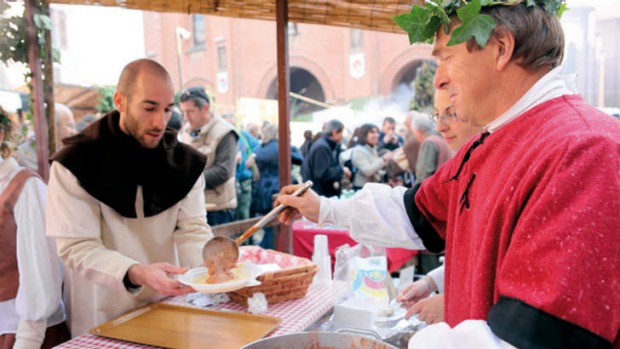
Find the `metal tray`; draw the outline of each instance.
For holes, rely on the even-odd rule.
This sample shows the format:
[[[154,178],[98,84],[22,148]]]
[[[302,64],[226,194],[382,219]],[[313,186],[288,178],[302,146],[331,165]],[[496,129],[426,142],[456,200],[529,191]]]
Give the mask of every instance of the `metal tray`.
[[[263,337],[278,327],[282,320],[276,317],[223,311],[218,311],[178,306],[161,303],[156,303],[139,308],[94,328],[90,330],[91,334],[138,343],[168,348],[201,348],[236,349]]]

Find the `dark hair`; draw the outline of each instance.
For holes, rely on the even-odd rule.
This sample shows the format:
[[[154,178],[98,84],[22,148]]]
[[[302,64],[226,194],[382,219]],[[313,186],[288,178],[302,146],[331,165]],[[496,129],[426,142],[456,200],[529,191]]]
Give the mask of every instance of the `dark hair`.
[[[347,144],[347,148],[350,148],[358,144],[358,140],[359,136],[360,127],[356,127],[353,132]]]
[[[202,108],[206,104],[210,103],[208,96],[203,88],[198,86],[188,88],[179,95],[179,102],[185,102],[191,99],[197,107]]]
[[[394,118],[387,116],[389,117],[385,117],[382,124],[388,123],[388,122],[392,124],[395,124],[396,122]]]
[[[360,126],[357,132],[358,142],[358,144],[362,145],[366,145],[367,143],[366,139],[368,134],[373,130],[379,131],[379,128],[372,124],[368,123],[361,126]]]
[[[312,137],[313,135],[311,130],[305,130],[303,134],[305,140],[312,140]]]
[[[3,138],[2,143],[0,143],[0,155],[4,158],[8,157],[11,152],[11,147],[8,145],[12,137],[13,127],[13,122],[6,111],[0,106],[0,132],[2,132],[4,137]]]
[[[312,138],[312,141],[315,141],[319,139],[323,134],[323,132],[318,132],[314,134]]]
[[[548,16],[545,10],[540,6],[527,6],[525,2],[512,6],[495,6],[483,7],[481,12],[489,15],[494,19],[497,26],[494,30],[490,39],[497,38],[501,35],[502,31],[508,31],[514,35],[515,45],[512,58],[520,66],[529,71],[537,71],[543,67],[555,68],[561,64],[564,53],[564,35],[559,18],[555,15]],[[472,37],[467,43],[467,47],[470,52],[480,48]]]
[[[327,122],[324,126],[323,131],[326,136],[327,134],[327,137],[331,137],[333,131],[340,132],[344,131],[344,124],[338,120],[333,119]]]

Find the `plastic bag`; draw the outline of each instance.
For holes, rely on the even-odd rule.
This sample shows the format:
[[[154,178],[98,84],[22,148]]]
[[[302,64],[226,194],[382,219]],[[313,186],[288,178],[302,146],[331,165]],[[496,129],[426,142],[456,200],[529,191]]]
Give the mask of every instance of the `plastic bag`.
[[[346,244],[336,249],[336,261],[334,275],[334,280],[344,281],[347,286],[347,291],[344,295],[344,299],[356,298],[371,308],[378,309],[388,306],[390,300],[393,296],[393,287],[390,276],[387,270],[387,262],[386,253],[384,248],[360,244],[352,247]]]

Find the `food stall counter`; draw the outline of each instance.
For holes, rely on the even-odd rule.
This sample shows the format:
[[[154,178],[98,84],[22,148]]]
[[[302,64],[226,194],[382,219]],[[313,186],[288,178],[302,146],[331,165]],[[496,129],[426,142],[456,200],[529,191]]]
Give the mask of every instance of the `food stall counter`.
[[[300,332],[306,329],[333,308],[334,300],[337,295],[344,291],[344,285],[334,284],[332,286],[318,285],[313,285],[309,288],[306,296],[302,298],[269,305],[268,309],[263,315],[273,316],[282,319],[280,326],[266,336],[268,337]],[[157,348],[153,346],[88,334],[84,334],[55,347],[61,349],[92,349],[99,348],[132,349]],[[169,297],[161,302],[165,304],[202,309],[227,311],[244,313],[248,312],[246,308],[234,302],[228,302],[212,305],[207,308],[202,308],[186,301],[186,296]]]
[[[303,219],[294,222],[292,226],[293,246],[293,254],[300,257],[311,259],[314,248],[314,236],[321,234],[327,235],[329,252],[331,257],[332,271],[335,263],[335,252],[337,248],[345,244],[353,246],[358,244],[351,238],[348,231],[344,228],[332,225],[328,225],[324,227],[320,227],[315,223]],[[398,270],[413,257],[417,255],[418,251],[399,248],[387,248],[386,251],[389,272],[394,272]]]

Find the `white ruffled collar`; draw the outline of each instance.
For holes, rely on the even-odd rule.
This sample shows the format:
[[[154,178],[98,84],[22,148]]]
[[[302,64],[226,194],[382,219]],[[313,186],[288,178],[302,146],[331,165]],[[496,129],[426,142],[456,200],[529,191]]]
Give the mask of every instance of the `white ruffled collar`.
[[[563,67],[560,66],[553,69],[545,75],[530,88],[514,105],[496,119],[485,126],[485,130],[491,133],[495,131],[516,118],[526,111],[544,102],[563,95],[576,93],[575,74],[563,74]]]

